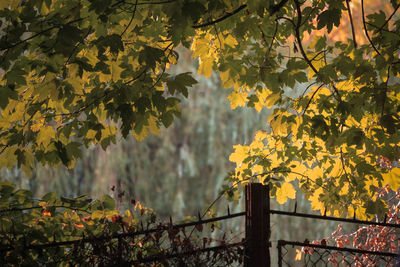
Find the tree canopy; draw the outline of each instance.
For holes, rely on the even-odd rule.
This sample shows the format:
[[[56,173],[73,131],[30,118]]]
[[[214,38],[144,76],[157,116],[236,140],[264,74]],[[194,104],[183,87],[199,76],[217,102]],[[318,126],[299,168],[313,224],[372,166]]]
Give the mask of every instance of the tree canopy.
[[[0,5],[0,67],[2,74],[0,82],[0,167],[10,167],[17,162],[28,174],[36,161],[45,164],[73,166],[75,159],[79,157],[82,145],[100,144],[104,148],[114,141],[116,132],[126,136],[131,133],[141,140],[150,132],[157,133],[162,125],[168,127],[179,113],[179,95],[188,96],[187,88],[196,83],[190,73],[168,74],[168,68],[177,62],[179,55],[175,50],[181,45],[191,49],[193,57],[198,59],[198,72],[209,78],[213,71],[219,74],[225,88],[234,88],[228,98],[232,108],[244,106],[260,111],[264,107],[274,109],[266,127],[255,134],[253,143],[236,146],[230,158],[237,165],[229,180],[235,183],[255,180],[273,184],[272,193],[281,203],[296,196],[292,182],[297,181],[315,209],[338,215],[356,215],[360,218],[381,211],[385,204],[376,197],[376,189],[388,184],[395,190],[400,184],[398,168],[392,168],[400,157],[399,89],[397,76],[400,70],[399,48],[400,36],[397,1],[387,1],[377,8],[372,1],[351,2],[347,0],[313,1],[283,0],[279,1],[171,0],[162,1],[116,0],[69,1],[65,0],[27,0],[23,1],[3,1]]]

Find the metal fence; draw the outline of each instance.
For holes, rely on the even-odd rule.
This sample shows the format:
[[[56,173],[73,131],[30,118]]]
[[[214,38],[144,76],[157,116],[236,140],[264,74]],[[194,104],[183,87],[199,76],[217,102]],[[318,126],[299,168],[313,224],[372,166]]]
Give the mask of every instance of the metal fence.
[[[132,266],[229,266],[233,261],[242,262],[244,257],[244,240],[237,242],[228,242],[231,240],[219,240],[218,245],[209,238],[210,242],[203,242],[194,232],[198,233],[203,231],[203,225],[208,224],[212,225],[217,222],[245,216],[246,212],[235,213],[231,214],[228,207],[228,215],[204,219],[199,215],[198,220],[179,224],[174,224],[171,218],[169,223],[153,225],[146,224],[146,226],[141,223],[136,231],[131,231],[109,235],[102,235],[63,241],[26,245],[22,248],[9,246],[0,246],[0,265],[2,265],[2,260],[6,254],[15,251],[33,251],[40,254],[44,252],[48,254],[53,254],[46,264],[53,264],[64,262],[70,262],[72,258],[75,262],[79,262],[81,257],[82,264],[95,264],[101,266],[113,266],[117,265]],[[66,248],[66,252],[61,257],[57,255],[59,248]],[[86,262],[90,258],[96,258],[97,260],[93,262]],[[152,251],[144,253],[147,247],[151,247]],[[139,247],[143,247],[143,249],[136,249]]]
[[[313,244],[306,242],[299,242],[279,240],[277,245],[278,253],[278,267],[287,266],[293,266],[286,260],[290,249],[299,248],[305,249],[304,256],[298,261],[298,265],[305,266],[333,266],[394,266],[399,263],[397,258],[397,254],[386,252],[370,251],[351,248],[330,246],[325,245]]]
[[[393,266],[400,267],[399,255],[395,253],[387,251],[375,251],[365,250],[349,247],[343,247],[331,246],[324,244],[312,244],[308,241],[303,242],[295,241],[279,240],[277,244],[278,256],[278,266],[292,266],[287,257],[293,257],[293,254],[288,251],[297,248],[297,250],[302,249],[303,253],[299,255],[297,266],[382,266]],[[286,211],[273,210],[265,208],[269,218],[271,215],[286,216],[291,216],[295,217],[338,222],[362,225],[388,227],[398,230],[400,229],[400,224],[395,224],[386,222],[386,216],[383,222],[359,220],[355,216],[352,218],[339,218],[330,216],[302,213],[297,212],[296,209],[292,212]],[[399,236],[396,240],[400,240],[400,231]]]
[[[270,240],[271,233],[270,220],[271,215],[284,216],[289,216],[367,225],[390,227],[400,230],[400,225],[384,222],[363,221],[356,218],[339,218],[322,215],[300,213],[295,210],[291,212],[274,210],[270,210],[269,186],[258,183],[253,183],[246,186],[245,191],[246,211],[231,214],[228,207],[227,215],[212,218],[204,219],[199,215],[197,220],[180,224],[173,224],[171,219],[169,223],[156,225],[152,228],[141,226],[136,231],[116,234],[108,236],[100,236],[60,242],[54,242],[43,244],[24,245],[23,250],[33,250],[38,251],[56,249],[60,247],[69,247],[71,253],[82,247],[83,253],[78,251],[76,255],[85,255],[85,250],[103,255],[113,253],[117,256],[111,260],[113,264],[143,265],[160,266],[156,264],[168,266],[229,266],[233,259],[238,265],[243,262],[245,266],[271,266],[270,249],[271,245]],[[279,240],[277,245],[279,266],[291,266],[287,257],[293,257],[289,251],[298,247],[306,251],[297,266],[397,266],[397,254],[391,252],[362,250],[354,248],[339,247],[295,241]],[[245,217],[245,237],[240,241],[225,240],[217,244],[210,242],[205,242],[200,246],[191,244],[191,238],[193,231],[203,229],[203,224],[209,224],[241,217]],[[142,254],[140,249],[131,249],[135,246],[139,236],[144,240],[151,241],[157,250],[151,253]],[[0,260],[4,254],[17,249],[12,247],[0,247]],[[169,250],[164,248],[161,242],[170,242]],[[191,227],[191,231],[185,231],[187,227]],[[219,264],[225,260],[225,265]],[[188,264],[189,260],[194,264]]]

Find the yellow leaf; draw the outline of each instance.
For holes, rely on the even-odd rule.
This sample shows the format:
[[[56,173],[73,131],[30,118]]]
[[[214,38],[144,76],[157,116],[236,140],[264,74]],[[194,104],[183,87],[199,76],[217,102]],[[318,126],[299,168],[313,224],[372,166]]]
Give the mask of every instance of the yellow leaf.
[[[339,158],[335,158],[337,159],[334,159],[333,167],[329,173],[329,176],[331,176],[335,178],[339,176],[342,172],[342,163],[340,159]]]
[[[4,129],[8,129],[9,128],[11,124],[9,120],[8,120],[2,116],[0,116],[0,128]]]
[[[296,248],[296,252],[295,261],[301,261],[302,257],[303,254],[302,254],[301,250],[297,249]]]
[[[291,181],[296,179],[297,178],[302,178],[302,176],[306,176],[307,174],[308,168],[303,164],[299,162],[295,161],[290,164],[295,166],[291,166],[291,173],[288,174],[286,181]]]
[[[263,130],[259,130],[261,131],[257,131],[254,136],[254,139],[257,141],[262,141],[267,138],[268,134]]]
[[[90,129],[89,129],[86,134],[85,138],[89,140],[94,140],[97,133],[97,131]]]
[[[228,69],[229,70],[220,73],[221,80],[222,82],[222,86],[225,88],[231,88],[234,84],[233,79],[231,79],[229,73],[230,75],[230,70]]]
[[[98,210],[94,211],[91,215],[91,217],[94,221],[96,219],[101,219],[101,218],[105,217],[105,212],[102,210]]]
[[[37,132],[38,131],[43,127],[45,120],[46,119],[42,118],[36,121],[34,121],[34,123],[30,126],[32,127],[30,127],[33,132]]]
[[[54,73],[48,72],[43,82],[36,87],[34,92],[38,95],[38,101],[42,101],[48,98],[49,94],[53,100],[57,100],[58,98],[58,93],[56,81],[56,74]]]
[[[6,8],[9,8],[11,10],[15,9],[18,5],[20,1],[16,0],[1,0],[0,3],[0,10],[2,10]]]
[[[296,192],[294,188],[293,189],[293,185],[287,182],[286,182],[282,184],[280,188],[277,189],[276,195],[276,199],[279,204],[282,204],[286,202],[287,200],[287,198],[294,199],[296,195]]]
[[[65,81],[72,85],[72,86],[75,90],[77,93],[81,93],[83,90],[83,82],[78,73],[79,67],[79,65],[77,64],[71,64],[69,67],[69,76]]]
[[[347,195],[349,191],[349,183],[345,182],[339,193],[339,195]]]
[[[210,44],[209,40],[205,39],[195,38],[192,44],[191,50],[193,51],[192,57],[194,58],[208,54],[210,49]]]
[[[384,187],[387,183],[392,190],[397,191],[398,188],[399,190],[400,184],[400,168],[394,168],[389,171],[389,172],[382,174],[383,180],[383,185]]]
[[[256,174],[262,174],[264,171],[264,167],[261,165],[255,164],[257,165],[255,165],[251,168],[253,175]],[[262,175],[258,178],[263,179]],[[260,182],[262,182],[261,180]]]
[[[119,65],[119,62],[117,61],[112,61],[110,65],[111,66],[111,70],[112,80],[115,82],[120,79],[120,75],[123,70]]]
[[[323,53],[320,53],[318,56],[318,52],[315,53],[311,53],[307,55],[310,61],[311,59],[312,61],[312,63],[316,70],[319,71],[320,68],[326,65],[325,64]],[[315,74],[315,73],[309,66],[309,71],[308,75],[309,79],[312,79]]]
[[[204,76],[208,78],[210,77],[212,73],[213,59],[210,57],[200,57],[199,61],[199,65],[198,74],[202,74]]]
[[[24,151],[24,155],[25,161],[22,165],[22,169],[28,178],[29,176],[30,178],[32,171],[32,170],[34,166],[34,156],[32,152],[30,150],[26,149]]]
[[[234,145],[235,152],[230,155],[229,160],[232,162],[237,163],[238,166],[248,155],[249,149],[249,147],[248,146],[236,145]]]
[[[231,109],[234,109],[239,106],[245,106],[245,105],[247,101],[247,93],[245,92],[239,92],[235,91],[231,93],[227,98],[230,102],[231,106]]]
[[[157,121],[156,117],[151,116],[148,121],[149,125],[148,127],[151,133],[157,135],[161,134],[160,133],[160,129],[157,123]]]
[[[287,123],[282,123],[282,114],[271,117],[272,118],[270,121],[270,125],[272,129],[274,134],[279,135],[286,135],[288,134],[288,130]]]
[[[139,142],[144,140],[148,135],[148,131],[147,127],[143,127],[140,133],[139,134],[134,131],[132,131],[132,135],[136,138],[137,142],[138,140]]]
[[[227,36],[224,40],[224,44],[225,44],[233,48],[238,44],[237,40],[233,37],[231,36],[233,35],[227,35]]]
[[[17,147],[7,147],[0,156],[0,166],[2,167],[6,167],[9,169],[10,169],[14,166],[17,161],[17,157],[15,154],[16,149],[17,151]]]
[[[267,108],[271,108],[276,102],[276,101],[280,99],[281,97],[279,93],[275,93],[277,94],[270,94],[265,100],[265,105]]]
[[[314,193],[308,200],[311,201],[311,206],[313,210],[320,210],[322,214],[322,212],[326,209],[325,208],[322,202],[319,201],[319,195],[323,193],[323,189],[322,188],[318,188]]]
[[[110,81],[112,75],[110,74],[99,73],[99,76],[98,76],[101,83],[106,83]]]
[[[253,151],[254,152],[258,152],[264,148],[264,145],[262,141],[258,141],[257,140],[253,141],[250,145],[250,147]]]
[[[41,128],[37,136],[37,140],[36,141],[39,145],[42,144],[46,147],[50,144],[51,140],[51,139],[55,138],[55,133],[54,129],[50,126],[46,126],[46,127]]]
[[[357,207],[355,211],[356,215],[356,218],[360,220],[365,220],[369,219],[367,215],[366,214],[366,209],[363,207],[359,205],[355,206]],[[347,217],[353,217],[354,215],[354,206],[352,205],[351,204],[348,208]]]
[[[314,180],[316,180],[318,178],[323,177],[324,172],[324,170],[317,166],[313,168],[310,173],[309,178],[309,179]]]

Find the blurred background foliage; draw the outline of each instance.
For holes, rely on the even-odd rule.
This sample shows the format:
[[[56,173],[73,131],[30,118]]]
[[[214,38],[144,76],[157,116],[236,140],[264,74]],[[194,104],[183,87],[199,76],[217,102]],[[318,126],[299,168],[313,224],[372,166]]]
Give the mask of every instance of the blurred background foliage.
[[[91,147],[85,150],[73,169],[68,169],[63,166],[57,168],[38,165],[29,178],[17,167],[1,170],[1,180],[13,181],[18,187],[31,190],[37,198],[52,190],[59,196],[70,196],[74,197],[85,194],[97,199],[104,194],[110,194],[116,196],[123,191],[126,203],[133,199],[156,211],[158,219],[166,221],[171,216],[176,221],[192,218],[207,208],[211,202],[217,198],[227,174],[234,166],[228,159],[233,150],[232,145],[250,143],[256,130],[265,129],[270,111],[265,109],[259,113],[253,109],[245,108],[231,109],[227,97],[231,90],[223,89],[217,74],[208,79],[198,75],[196,79],[200,82],[190,90],[188,99],[181,99],[182,118],[176,121],[167,129],[162,129],[159,135],[151,135],[139,143],[132,135],[126,139],[118,137],[116,143],[104,150],[100,147]],[[276,252],[274,243],[279,239],[298,240],[322,238],[329,235],[336,228],[336,224],[331,222],[317,222],[272,215],[271,221],[272,231],[272,253]],[[271,209],[292,210],[297,200],[297,211],[311,212],[310,206],[300,192],[295,200],[288,201],[285,205],[280,205],[272,199]],[[236,203],[229,202],[222,197],[212,208],[213,212],[221,215],[226,214],[228,204],[232,213],[244,210],[244,203],[242,199]],[[181,50],[179,63],[175,68],[177,73],[188,72],[196,72],[196,62],[192,60],[189,51]],[[244,236],[244,220],[235,219],[222,222],[220,226],[222,230],[233,232],[239,236]]]

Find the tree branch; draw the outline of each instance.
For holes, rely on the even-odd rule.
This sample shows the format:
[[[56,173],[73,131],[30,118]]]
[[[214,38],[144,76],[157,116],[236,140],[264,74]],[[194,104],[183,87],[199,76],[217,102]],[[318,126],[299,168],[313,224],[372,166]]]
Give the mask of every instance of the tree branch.
[[[323,87],[323,84],[319,86],[313,93],[306,106],[304,110],[303,111],[302,115],[304,115],[312,101],[317,92]]]
[[[0,47],[1,50],[0,51],[8,50],[17,46],[28,41],[37,37],[47,32],[59,27],[61,26],[57,25],[44,30],[33,35],[32,36],[18,42],[13,44],[6,47]],[[84,18],[80,18],[69,22],[64,25],[66,25],[81,21],[85,19],[86,19],[86,17]]]
[[[297,25],[296,23],[295,25],[293,20],[288,19],[294,26],[295,32],[295,36],[297,40],[299,48],[300,51],[305,61],[316,74],[318,76],[320,76],[318,71],[307,56],[301,41],[300,33],[300,29],[302,17],[300,4],[298,0],[294,0],[294,1],[296,5],[297,15],[298,13]],[[332,82],[332,86],[334,90],[338,97],[338,100],[341,101],[341,96],[338,90],[334,84]]]
[[[146,5],[151,5],[166,4],[176,2],[176,0],[165,0],[167,1],[163,1],[147,2],[143,2],[137,3],[139,2],[133,3],[127,3],[124,1],[120,1],[123,2],[123,4],[132,6],[135,5],[133,6]]]
[[[365,15],[364,8],[364,0],[361,0],[361,4],[362,16],[363,26],[365,34],[369,42],[377,54],[381,56],[381,54],[375,46],[370,37],[366,27]]]
[[[357,48],[357,44],[356,39],[355,30],[352,17],[351,11],[349,3],[350,0],[346,0],[346,2],[349,18],[351,26],[352,31],[352,35],[353,39],[354,48]]]
[[[222,21],[234,15],[242,10],[248,6],[245,4],[239,7],[232,12],[225,15],[217,19],[206,23],[195,25],[192,26],[192,28],[196,29],[213,25]]]
[[[380,32],[392,18],[395,14],[399,8],[400,6],[400,5],[397,5],[397,6],[390,16],[389,17],[385,22],[379,29],[378,31]]]
[[[130,26],[133,21],[133,19],[134,19],[137,7],[138,0],[136,0],[136,3],[134,7],[134,10],[133,10],[131,18],[128,24],[121,34],[120,35],[121,38]]]

